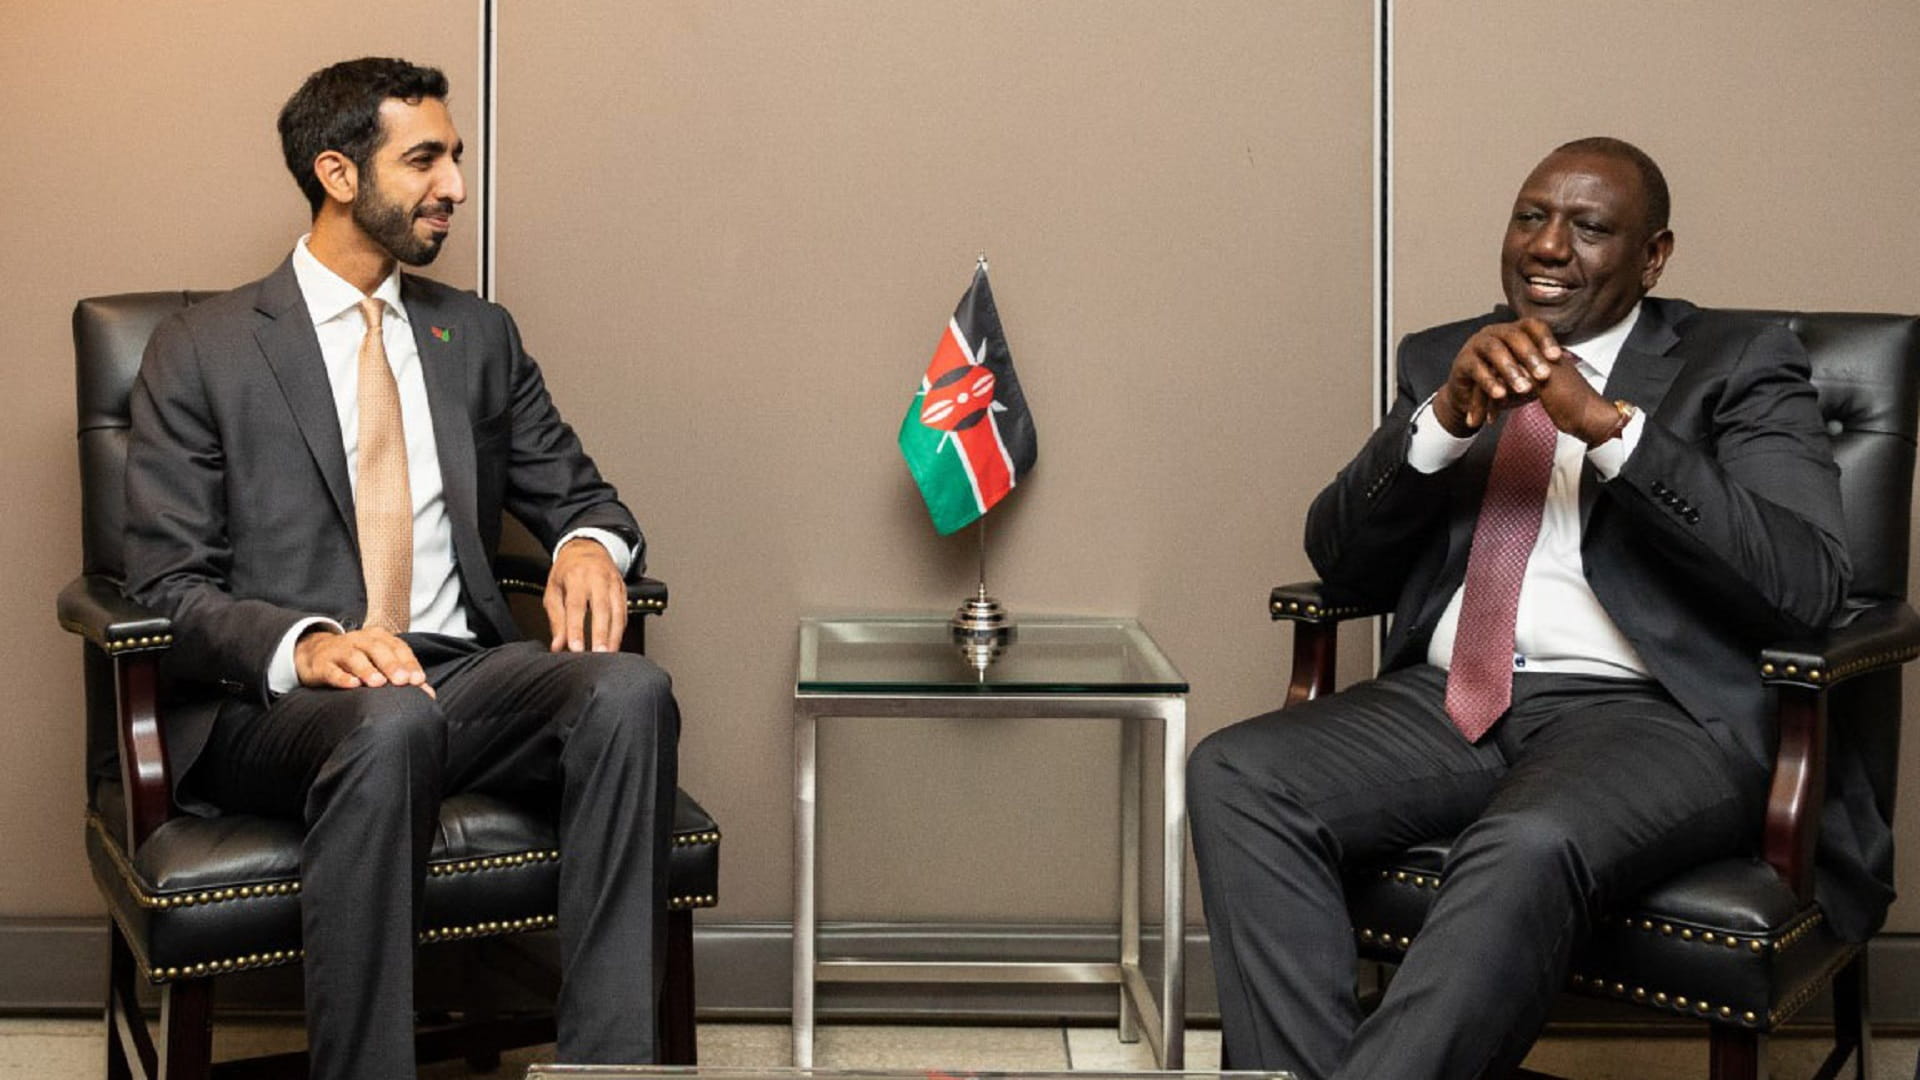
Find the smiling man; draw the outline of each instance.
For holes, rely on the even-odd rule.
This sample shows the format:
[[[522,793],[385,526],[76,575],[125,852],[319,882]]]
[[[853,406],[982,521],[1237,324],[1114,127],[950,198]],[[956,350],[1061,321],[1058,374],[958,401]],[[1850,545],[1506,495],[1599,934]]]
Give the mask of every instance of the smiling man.
[[[558,923],[564,969],[557,1014],[563,1061],[644,1063],[653,1059],[679,715],[665,674],[643,657],[616,652],[627,614],[623,575],[637,572],[644,546],[636,523],[557,413],[508,313],[474,296],[398,270],[434,260],[466,195],[443,74],[397,60],[364,58],[315,72],[286,103],[278,121],[286,162],[313,210],[312,230],[268,277],[188,308],[155,331],[134,387],[126,480],[128,594],[173,619],[172,700],[165,733],[180,805],[202,815],[227,810],[288,818],[305,824],[300,893],[312,1076],[355,1079],[413,1077],[413,953],[428,855],[442,798],[469,790],[556,807],[562,850]],[[545,600],[552,640],[522,643],[491,570],[504,510],[555,553]]]
[[[1332,696],[1230,726],[1204,740],[1189,760],[1189,805],[1218,982],[1226,1055],[1234,1068],[1290,1069],[1305,1080],[1502,1077],[1525,1056],[1593,914],[1685,867],[1756,843],[1774,734],[1751,663],[1764,642],[1822,628],[1844,598],[1849,571],[1835,468],[1799,341],[1783,328],[1650,296],[1673,250],[1665,178],[1643,151],[1613,138],[1587,138],[1558,147],[1524,180],[1500,248],[1505,308],[1409,336],[1399,350],[1397,402],[1382,425],[1312,505],[1305,534],[1308,555],[1329,588],[1394,610],[1379,677]],[[1342,894],[1342,872],[1421,841],[1457,834],[1427,921],[1372,1016],[1356,1002],[1357,956]]]

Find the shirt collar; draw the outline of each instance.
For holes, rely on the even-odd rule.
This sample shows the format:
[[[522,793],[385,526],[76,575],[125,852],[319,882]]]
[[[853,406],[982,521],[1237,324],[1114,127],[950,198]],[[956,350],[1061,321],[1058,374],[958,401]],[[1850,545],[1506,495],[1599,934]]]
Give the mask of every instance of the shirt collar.
[[[1580,361],[1598,373],[1603,379],[1609,376],[1617,358],[1641,313],[1643,304],[1637,300],[1635,305],[1624,318],[1606,330],[1576,346],[1565,346],[1579,357]]]
[[[323,264],[311,252],[308,245],[309,234],[299,238],[291,260],[296,280],[314,325],[319,326],[357,309],[360,302],[368,297]],[[371,293],[371,298],[383,301],[389,314],[406,323],[406,311],[400,300],[400,274],[397,266]]]

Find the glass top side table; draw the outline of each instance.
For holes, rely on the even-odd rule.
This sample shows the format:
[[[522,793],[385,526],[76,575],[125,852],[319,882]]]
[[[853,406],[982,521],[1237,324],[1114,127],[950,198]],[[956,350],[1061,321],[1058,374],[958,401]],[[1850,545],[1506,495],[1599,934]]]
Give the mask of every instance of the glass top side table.
[[[1162,941],[1184,941],[1186,681],[1136,621],[1118,618],[1025,618],[999,657],[978,671],[954,644],[945,618],[936,616],[858,616],[802,619],[794,697],[794,887],[793,1060],[798,1068],[813,1066],[815,992],[818,982],[1009,983],[1108,983],[1120,988],[1119,1027],[1123,1041],[1146,1036],[1162,1069],[1180,1070],[1184,1062],[1183,949],[1164,948],[1157,998],[1141,965],[1141,861],[1147,842],[1140,818],[1150,721],[1159,721],[1162,795]],[[1113,963],[912,961],[816,956],[818,724],[828,717],[911,719],[1111,719],[1121,722],[1120,831],[1120,953]]]

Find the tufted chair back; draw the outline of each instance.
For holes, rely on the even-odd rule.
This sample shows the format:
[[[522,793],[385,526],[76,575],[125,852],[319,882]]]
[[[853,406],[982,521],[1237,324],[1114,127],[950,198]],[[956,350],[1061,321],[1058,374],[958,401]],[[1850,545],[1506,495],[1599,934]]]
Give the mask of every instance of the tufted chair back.
[[[1904,600],[1908,594],[1911,500],[1916,440],[1916,416],[1920,414],[1920,318],[1902,315],[1752,311],[1743,313],[1786,326],[1800,338],[1811,356],[1813,380],[1840,470],[1849,546],[1854,572],[1851,595],[1860,601]]]

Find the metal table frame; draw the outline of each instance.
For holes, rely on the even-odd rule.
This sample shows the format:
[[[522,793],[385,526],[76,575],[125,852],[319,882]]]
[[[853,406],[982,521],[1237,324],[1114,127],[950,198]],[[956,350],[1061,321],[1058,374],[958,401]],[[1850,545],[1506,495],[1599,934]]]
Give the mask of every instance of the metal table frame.
[[[1013,983],[1115,984],[1119,989],[1119,1030],[1122,1041],[1134,1042],[1144,1033],[1162,1070],[1184,1068],[1184,947],[1186,701],[1184,693],[1096,694],[1043,691],[950,694],[904,691],[816,692],[795,690],[794,701],[794,818],[793,1061],[798,1068],[813,1066],[816,982]],[[1114,963],[1042,962],[896,961],[816,957],[818,721],[830,717],[892,718],[1117,719],[1122,722],[1121,786],[1120,955]],[[1163,805],[1162,966],[1158,1007],[1141,965],[1141,861],[1145,840],[1141,826],[1141,802],[1148,721],[1161,721]]]

